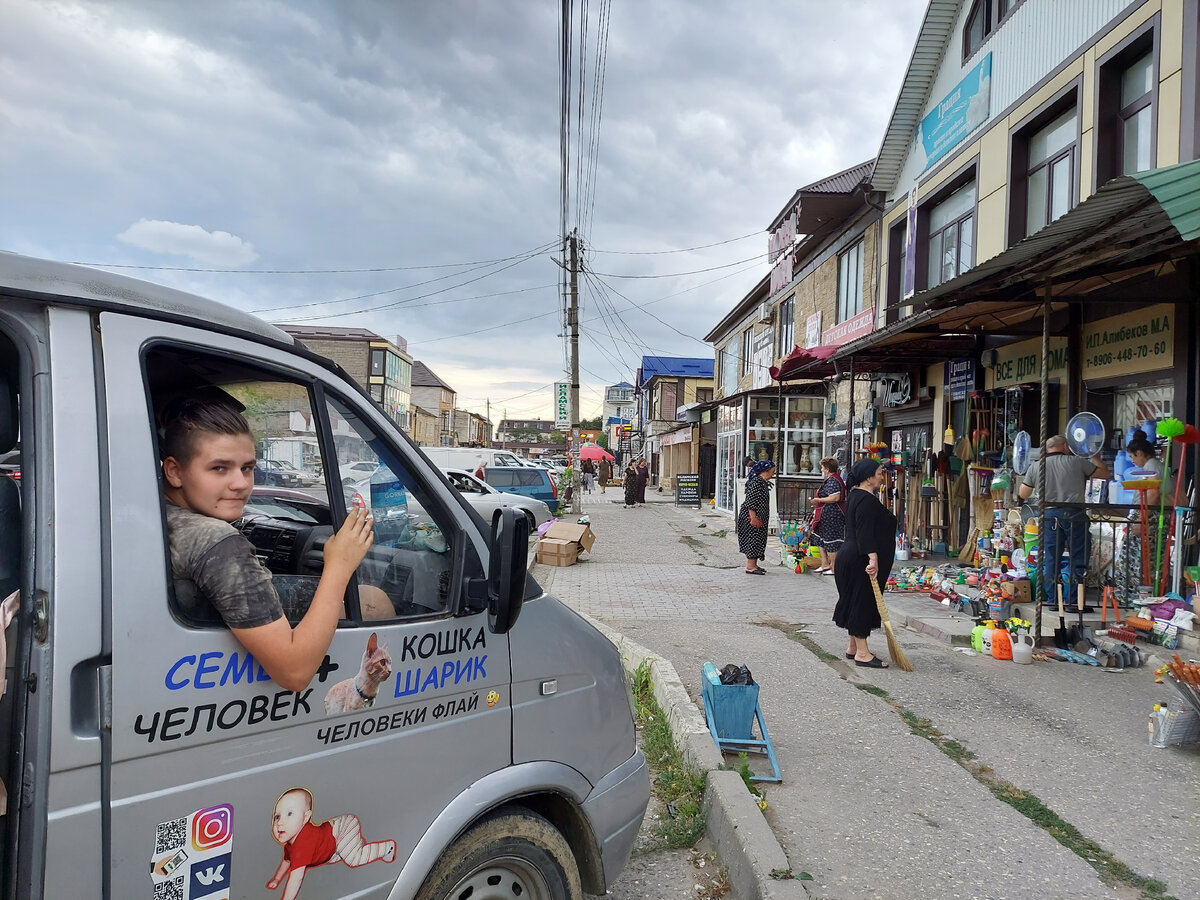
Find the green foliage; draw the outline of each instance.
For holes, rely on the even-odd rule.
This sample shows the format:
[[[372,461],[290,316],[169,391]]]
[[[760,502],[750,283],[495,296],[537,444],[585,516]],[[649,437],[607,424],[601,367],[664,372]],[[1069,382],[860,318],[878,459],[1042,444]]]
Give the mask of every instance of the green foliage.
[[[651,770],[653,793],[666,805],[667,813],[653,829],[654,839],[648,850],[667,849],[680,849],[693,846],[705,830],[705,819],[701,805],[707,775],[697,770],[684,759],[675,743],[666,718],[653,695],[653,686],[648,664],[644,661],[633,674],[633,691],[638,725],[642,732],[642,748]]]

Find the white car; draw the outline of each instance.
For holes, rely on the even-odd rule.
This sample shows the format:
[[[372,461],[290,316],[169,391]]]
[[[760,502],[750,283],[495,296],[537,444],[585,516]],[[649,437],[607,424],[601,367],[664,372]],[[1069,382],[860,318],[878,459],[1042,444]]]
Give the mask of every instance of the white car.
[[[471,473],[463,469],[443,468],[441,470],[452,484],[472,506],[478,510],[485,521],[490,522],[493,511],[498,508],[509,507],[523,511],[530,522],[531,531],[553,518],[548,505],[541,500],[502,491],[478,479]]]
[[[353,462],[342,464],[338,470],[342,484],[356,484],[369,478],[379,466],[378,460],[360,460]]]

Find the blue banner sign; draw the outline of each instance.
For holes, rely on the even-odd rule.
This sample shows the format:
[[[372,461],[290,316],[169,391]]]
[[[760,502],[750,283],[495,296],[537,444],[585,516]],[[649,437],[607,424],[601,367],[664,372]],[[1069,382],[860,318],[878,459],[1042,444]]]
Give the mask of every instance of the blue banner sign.
[[[956,359],[945,362],[945,386],[950,399],[956,401],[965,399],[975,388],[976,379],[974,359]]]
[[[922,168],[927,168],[956,146],[964,137],[988,119],[990,111],[990,89],[992,54],[988,53],[920,122],[918,143],[925,155],[925,164]]]

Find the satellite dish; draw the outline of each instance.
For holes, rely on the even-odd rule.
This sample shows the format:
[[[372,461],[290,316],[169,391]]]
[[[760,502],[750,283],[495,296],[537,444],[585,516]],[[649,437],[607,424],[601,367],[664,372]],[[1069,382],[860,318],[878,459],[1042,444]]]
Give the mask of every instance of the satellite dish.
[[[1030,462],[1031,439],[1028,432],[1021,430],[1013,438],[1012,466],[1017,475],[1025,475],[1028,470]]]
[[[1095,414],[1088,412],[1078,412],[1068,421],[1066,429],[1066,439],[1068,447],[1075,455],[1083,457],[1091,457],[1097,453],[1103,448],[1106,436],[1105,426]]]

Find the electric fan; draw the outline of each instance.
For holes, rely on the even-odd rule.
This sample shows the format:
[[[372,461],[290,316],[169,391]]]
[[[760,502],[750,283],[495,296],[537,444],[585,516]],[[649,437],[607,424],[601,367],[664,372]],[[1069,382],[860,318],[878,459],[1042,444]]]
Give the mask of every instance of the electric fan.
[[[1091,457],[1097,453],[1103,448],[1106,436],[1105,426],[1095,414],[1088,412],[1078,412],[1068,421],[1066,429],[1066,440],[1069,448],[1075,455],[1083,457]]]
[[[1012,463],[1013,470],[1019,475],[1025,475],[1028,470],[1030,462],[1031,439],[1029,433],[1023,430],[1016,433],[1013,440]]]

